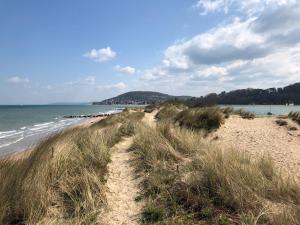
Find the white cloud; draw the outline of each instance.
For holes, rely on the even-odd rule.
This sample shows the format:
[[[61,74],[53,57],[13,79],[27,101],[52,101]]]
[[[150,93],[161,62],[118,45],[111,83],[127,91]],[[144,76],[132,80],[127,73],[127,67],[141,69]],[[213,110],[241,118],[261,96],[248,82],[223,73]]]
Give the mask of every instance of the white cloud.
[[[8,82],[13,83],[19,83],[26,84],[30,82],[30,80],[28,78],[16,76],[12,76],[14,77],[10,77],[8,80]]]
[[[136,73],[136,69],[132,67],[128,66],[124,67],[122,67],[119,65],[115,66],[114,70],[124,74],[132,75]]]
[[[86,85],[84,86],[95,85],[96,83],[96,77],[94,76],[87,76],[87,77],[77,80],[67,82],[66,84],[70,86],[81,86]]]
[[[149,87],[162,86],[171,93],[176,93],[196,95],[205,94],[214,91],[230,90],[240,88],[252,87],[257,88],[265,88],[275,86],[283,86],[300,81],[300,3],[292,0],[274,0],[224,1],[212,1],[212,5],[207,5],[207,10],[223,11],[224,7],[230,9],[235,5],[239,13],[240,17],[236,17],[230,21],[224,22],[208,31],[197,35],[190,39],[174,43],[165,50],[161,65],[143,71],[140,81],[144,87],[147,83]],[[198,7],[201,6],[200,2],[204,3],[204,1],[199,1]]]
[[[118,54],[109,47],[105,47],[107,48],[98,49],[100,50],[92,49],[92,50],[88,52],[83,55],[85,57],[93,60],[97,62],[101,62],[113,59],[113,57],[114,59],[117,55]]]
[[[98,85],[97,88],[99,90],[122,90],[128,87],[127,86],[124,82],[118,82],[118,83],[107,85]]]
[[[268,8],[275,8],[296,3],[297,0],[198,0],[196,4],[195,3],[195,8],[200,9],[201,11],[201,15],[207,15],[208,13],[215,12],[223,12],[227,14],[230,10],[235,11],[237,11],[245,13],[248,15],[254,15],[261,12],[266,10]]]
[[[244,58],[245,60],[263,56],[267,54],[269,50],[265,44],[266,39],[265,37],[254,32],[249,28],[255,19],[252,18],[245,21],[241,21],[237,18],[231,23],[224,26],[220,26],[209,31],[198,35],[187,41],[168,47],[164,54],[165,58],[163,62],[166,66],[181,69],[187,69],[196,64],[216,64]]]
[[[114,88],[119,89],[125,89],[127,87],[125,83],[122,82],[118,82],[120,83],[117,83],[111,86]]]

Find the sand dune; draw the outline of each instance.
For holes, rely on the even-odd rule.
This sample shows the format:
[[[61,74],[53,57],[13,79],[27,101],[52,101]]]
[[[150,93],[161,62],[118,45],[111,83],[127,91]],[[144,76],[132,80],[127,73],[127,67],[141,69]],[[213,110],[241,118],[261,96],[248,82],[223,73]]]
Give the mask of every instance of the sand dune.
[[[236,117],[230,117],[225,123],[213,136],[218,137],[217,142],[222,146],[226,147],[231,146],[237,149],[248,152],[251,156],[255,157],[263,155],[269,155],[274,161],[276,167],[289,174],[293,177],[300,180],[300,126],[289,120],[287,120],[289,124],[298,128],[296,131],[289,131],[286,126],[279,127],[275,122],[277,118],[257,118],[253,120],[249,120]]]

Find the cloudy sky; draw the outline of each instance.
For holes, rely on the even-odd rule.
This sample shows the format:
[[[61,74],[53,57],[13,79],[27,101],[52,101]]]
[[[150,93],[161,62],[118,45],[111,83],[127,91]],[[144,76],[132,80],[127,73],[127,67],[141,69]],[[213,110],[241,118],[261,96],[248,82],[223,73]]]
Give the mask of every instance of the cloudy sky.
[[[169,94],[201,96],[210,93],[250,87],[256,88],[279,87],[300,81],[300,0],[294,0],[156,0],[147,1],[135,0],[53,0],[49,1],[31,0],[22,1],[16,0],[0,0],[0,104],[41,104],[55,102],[83,102],[99,100],[132,90],[150,90],[164,92]]]

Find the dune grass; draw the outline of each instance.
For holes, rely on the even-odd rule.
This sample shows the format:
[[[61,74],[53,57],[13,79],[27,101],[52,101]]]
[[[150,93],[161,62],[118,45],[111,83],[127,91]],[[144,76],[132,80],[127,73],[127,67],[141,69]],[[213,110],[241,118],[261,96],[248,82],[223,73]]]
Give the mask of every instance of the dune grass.
[[[300,125],[300,112],[290,112],[288,115],[288,117]]]
[[[223,151],[206,140],[201,133],[183,128],[175,127],[171,124],[161,124],[155,128],[139,125],[131,149],[135,153],[137,170],[142,174],[144,180],[142,185],[143,193],[141,197],[145,199],[146,203],[143,214],[143,224],[183,224],[187,225],[202,224],[217,224],[221,225],[238,224],[272,224],[276,225],[293,224],[300,224],[300,186],[291,179],[283,177],[275,168],[271,160],[264,157],[252,159],[247,154],[231,149]]]
[[[160,108],[156,115],[155,116],[156,119],[161,121],[164,120],[168,120],[172,121],[181,110],[176,106],[174,105],[165,105],[161,107]]]
[[[106,202],[104,192],[105,177],[107,170],[107,165],[110,161],[110,148],[121,140],[123,136],[130,136],[134,134],[135,124],[144,117],[144,112],[128,110],[127,111],[114,115],[109,116],[88,128],[79,127],[68,129],[60,133],[54,135],[44,140],[29,152],[26,152],[17,157],[10,157],[0,160],[0,224],[101,224],[101,213],[105,207]]]
[[[200,130],[205,130],[209,132],[219,128],[225,121],[224,113],[217,107],[204,107],[202,108],[196,108],[188,109],[184,110],[178,114],[175,118],[175,122],[179,124],[179,126],[191,129]]]
[[[234,108],[230,107],[226,107],[224,108],[220,108],[221,111],[225,114],[225,118],[229,118],[231,114],[232,115],[238,115],[242,117],[244,119],[253,119],[257,116],[256,115],[255,113],[246,111],[242,109],[235,110]]]
[[[108,162],[110,161],[110,147],[119,141],[118,126],[111,126],[100,130],[89,128],[84,129],[80,128],[73,128],[52,136],[38,144],[31,152],[25,153],[21,156],[7,158],[0,161],[0,224],[99,224],[100,220],[99,216],[102,209],[105,204],[105,197],[103,191]]]

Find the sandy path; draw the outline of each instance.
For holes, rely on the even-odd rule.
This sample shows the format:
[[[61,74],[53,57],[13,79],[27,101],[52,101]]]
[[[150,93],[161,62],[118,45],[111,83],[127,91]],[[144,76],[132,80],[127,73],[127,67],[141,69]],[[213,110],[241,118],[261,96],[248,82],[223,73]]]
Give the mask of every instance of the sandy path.
[[[143,122],[152,127],[155,127],[156,126],[155,115],[157,114],[158,110],[155,110],[151,113],[145,113],[145,115],[143,119],[142,118],[142,122]]]
[[[260,156],[265,154],[270,156],[274,161],[276,167],[300,180],[300,126],[292,123],[290,120],[289,124],[299,127],[297,131],[290,131],[285,127],[279,127],[275,122],[276,118],[257,118],[253,120],[242,119],[237,117],[232,117],[225,121],[227,122],[213,135],[218,137],[217,143],[218,143],[225,147],[232,146],[237,149],[245,151],[254,157]]]
[[[138,197],[139,187],[139,180],[135,177],[134,168],[130,164],[132,157],[132,153],[127,151],[130,146],[132,142],[132,138],[127,138],[114,146],[110,165],[109,166],[109,172],[107,184],[108,189],[107,194],[108,210],[104,217],[104,222],[108,225],[134,225],[139,224],[140,215],[142,208],[142,203],[134,200]]]

